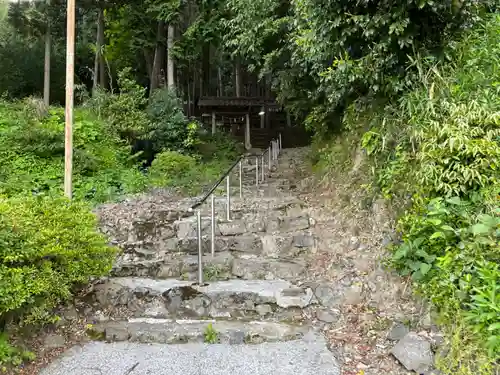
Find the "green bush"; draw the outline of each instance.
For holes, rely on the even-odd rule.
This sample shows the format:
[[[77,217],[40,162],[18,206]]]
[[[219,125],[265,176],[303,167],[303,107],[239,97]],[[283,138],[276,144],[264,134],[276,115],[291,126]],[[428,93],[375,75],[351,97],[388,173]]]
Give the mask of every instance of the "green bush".
[[[194,148],[194,152],[200,155],[201,161],[222,160],[220,161],[229,160],[235,160],[244,152],[244,148],[242,144],[238,144],[225,133],[223,132],[218,132],[214,134],[204,133],[200,134],[199,139]]]
[[[111,268],[115,255],[115,250],[107,244],[107,239],[96,231],[97,223],[96,217],[91,213],[88,205],[76,201],[71,203],[62,198],[24,196],[15,198],[0,198],[0,321],[7,322],[14,319],[21,324],[44,322],[53,317],[53,308],[71,296],[74,285],[87,283],[91,277],[105,275]]]
[[[419,84],[408,86],[406,94],[393,98],[363,98],[350,105],[344,116],[342,128],[349,130],[349,137],[361,133],[358,141],[370,160],[374,178],[373,188],[392,201],[401,214],[398,220],[398,231],[402,239],[400,244],[393,246],[391,264],[405,276],[411,276],[417,292],[432,302],[439,311],[444,330],[449,333],[452,343],[448,356],[440,360],[440,369],[444,374],[475,375],[491,375],[493,365],[500,355],[500,300],[499,296],[500,264],[500,203],[498,193],[500,189],[500,80],[500,15],[496,14],[488,18],[465,35],[460,43],[451,43],[445,53],[447,61],[415,58],[412,62],[419,73]],[[337,162],[329,153],[336,148],[331,146],[322,149],[320,163]]]
[[[118,73],[118,83],[120,91],[116,93],[110,93],[100,89],[96,90],[93,94],[92,98],[85,103],[84,106],[94,111],[99,119],[105,120],[109,128],[109,132],[117,134],[130,145],[136,139],[144,138],[150,130],[150,123],[147,114],[143,111],[147,105],[146,90],[131,78],[131,68],[126,68]]]
[[[149,174],[152,181],[153,185],[171,185],[172,182],[185,177],[190,173],[190,170],[195,169],[197,163],[196,158],[173,151],[165,151],[158,154],[152,164],[149,170]]]
[[[164,151],[157,155],[148,172],[149,181],[153,187],[168,187],[177,188],[180,192],[190,194],[198,194],[211,187],[222,175],[237,158],[224,158],[226,157],[215,158],[212,154],[212,159],[203,161],[199,155],[195,157],[183,154],[173,151]]]
[[[500,16],[496,15],[467,36],[452,51],[456,63],[440,65],[418,62],[423,78],[423,85],[402,97],[397,105],[392,104],[385,107],[385,115],[380,113],[378,124],[371,132],[381,136],[375,137],[365,135],[364,140],[381,164],[378,174],[378,181],[383,191],[389,194],[412,193],[414,206],[398,220],[403,242],[394,249],[393,264],[404,274],[411,274],[416,282],[418,291],[433,302],[438,307],[445,322],[452,325],[463,318],[466,328],[475,336],[474,345],[486,348],[491,359],[500,356],[500,302],[498,281],[500,277],[500,215],[498,196],[500,185],[498,166],[500,162],[500,74],[498,68],[500,52]],[[466,361],[462,367],[474,372],[480,364],[468,366]],[[382,142],[394,144],[392,148],[383,148]],[[458,367],[449,367],[446,371],[458,371]],[[386,127],[381,126],[380,118],[384,118]],[[390,130],[387,125],[388,119],[392,122]],[[419,183],[410,185],[405,180]]]
[[[42,115],[37,111],[30,110],[30,103],[0,103],[0,141],[3,145],[0,149],[0,192],[10,196],[32,192],[39,194],[60,194],[62,189],[64,168],[64,112],[62,108],[50,108],[47,115]],[[76,199],[87,199],[96,202],[102,202],[123,194],[136,192],[144,189],[146,185],[145,177],[139,172],[136,162],[130,157],[130,149],[106,123],[97,119],[89,110],[77,108],[74,114],[74,195]]]
[[[153,142],[154,149],[155,153],[165,149],[171,149],[181,152],[189,150],[197,140],[192,138],[197,135],[197,124],[192,122],[190,123],[184,114],[182,104],[175,91],[170,89],[161,89],[154,92],[150,100],[147,110],[151,126],[145,136]]]

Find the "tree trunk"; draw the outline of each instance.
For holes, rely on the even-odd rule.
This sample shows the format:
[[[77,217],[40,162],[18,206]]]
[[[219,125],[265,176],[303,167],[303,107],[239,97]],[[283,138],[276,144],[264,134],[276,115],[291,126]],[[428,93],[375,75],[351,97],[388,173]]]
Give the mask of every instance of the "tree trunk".
[[[241,65],[239,59],[237,58],[235,66],[235,95],[236,97],[240,97],[241,95]]]
[[[160,77],[164,63],[164,54],[165,50],[164,45],[166,30],[164,21],[158,21],[157,36],[153,66],[151,78],[150,89],[150,95],[158,88],[161,80]]]
[[[218,68],[218,88],[219,86],[218,94],[220,97],[224,96],[223,87],[222,78],[222,74],[220,66]]]
[[[152,51],[148,49],[144,49],[143,52],[145,61],[146,69],[148,76],[148,77],[151,81],[152,76],[153,66],[153,60]]]
[[[51,47],[52,43],[51,36],[51,31],[50,18],[47,22],[47,26],[45,38],[45,49],[44,72],[44,104],[48,107],[50,104],[50,84],[51,62]],[[47,0],[47,6],[50,6],[50,0]]]
[[[175,86],[174,68],[173,47],[175,31],[175,27],[169,23],[168,27],[167,46],[168,49],[167,66],[168,87],[173,89]]]
[[[211,94],[210,79],[210,44],[205,44],[202,48],[202,65],[201,69],[202,69],[201,73],[203,78],[202,80],[203,86],[201,92],[202,90],[202,96],[212,96]]]
[[[107,88],[106,69],[106,65],[103,53],[103,48],[105,43],[104,28],[104,11],[100,7],[98,16],[97,33],[96,53],[98,54],[99,64],[99,85],[103,88]]]

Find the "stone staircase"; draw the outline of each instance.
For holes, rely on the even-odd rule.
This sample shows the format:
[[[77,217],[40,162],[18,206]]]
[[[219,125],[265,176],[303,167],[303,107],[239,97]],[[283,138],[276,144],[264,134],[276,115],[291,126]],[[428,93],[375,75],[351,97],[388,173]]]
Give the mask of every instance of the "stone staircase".
[[[93,323],[88,332],[94,341],[70,353],[46,369],[44,375],[82,375],[105,374],[109,375],[184,374],[300,374],[337,375],[341,372],[320,331],[322,325],[317,318],[332,298],[332,289],[308,279],[308,265],[311,252],[317,241],[311,230],[315,222],[309,216],[305,203],[294,196],[295,182],[289,179],[294,162],[294,150],[284,150],[271,170],[266,170],[266,179],[255,186],[255,164],[252,158],[244,164],[243,198],[239,198],[237,177],[232,180],[231,221],[225,217],[226,199],[219,195],[215,202],[217,219],[215,255],[210,255],[210,203],[202,206],[203,285],[197,284],[198,258],[197,220],[188,209],[196,201],[192,199],[177,201],[158,194],[103,206],[99,210],[102,229],[122,251],[109,278],[97,282],[88,298],[91,305],[95,305]]]

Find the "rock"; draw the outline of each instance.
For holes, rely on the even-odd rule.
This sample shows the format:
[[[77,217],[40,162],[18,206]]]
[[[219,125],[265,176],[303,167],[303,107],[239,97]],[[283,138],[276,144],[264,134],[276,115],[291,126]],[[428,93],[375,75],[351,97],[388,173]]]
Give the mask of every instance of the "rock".
[[[315,287],[314,294],[322,306],[332,308],[340,306],[342,301],[343,296],[332,286],[326,285],[320,285]]]
[[[66,341],[64,337],[60,335],[54,334],[49,334],[44,340],[44,347],[50,349],[55,349],[64,347],[66,345]]]
[[[256,311],[259,315],[264,316],[268,314],[272,314],[273,311],[271,306],[267,304],[260,304],[262,305],[257,305],[255,308]]]
[[[234,345],[244,344],[245,340],[245,332],[241,331],[231,331],[233,332],[229,332],[229,344]]]
[[[344,303],[348,305],[357,305],[363,302],[362,290],[362,286],[360,285],[352,285],[346,292],[344,298]]]
[[[243,257],[237,258],[233,261],[232,270],[232,274],[243,279],[275,279],[296,280],[305,270],[305,266],[296,263],[263,259],[249,256],[250,257]]]
[[[322,310],[321,310],[316,313],[316,315],[317,319],[323,322],[328,323],[332,323],[338,320],[338,316],[328,311]]]
[[[293,307],[299,307],[303,308],[311,304],[314,296],[312,290],[309,288],[304,288],[293,287],[281,290],[276,296],[276,302],[279,306],[284,308]]]
[[[227,236],[232,236],[244,234],[248,231],[244,222],[239,220],[235,221],[221,223],[219,224],[219,228],[222,235]]]
[[[280,222],[280,230],[283,232],[288,232],[293,231],[304,230],[309,228],[309,217],[305,215],[301,215],[303,216],[288,217],[284,217]]]
[[[313,247],[315,243],[315,240],[313,236],[305,234],[301,234],[293,236],[292,245],[299,248],[306,248]]]
[[[69,320],[77,320],[79,317],[79,315],[75,307],[74,306],[70,306],[65,310],[63,315],[64,319]]]
[[[362,273],[366,273],[370,271],[371,267],[371,265],[369,259],[365,258],[358,258],[353,261],[354,265],[354,266],[358,272]]]
[[[273,258],[278,258],[282,253],[290,248],[292,241],[290,237],[285,238],[285,237],[276,236],[272,235],[266,235],[261,237],[262,247],[262,255],[266,257]]]
[[[415,332],[410,332],[397,343],[391,351],[392,355],[408,370],[420,373],[430,370],[434,362],[430,344],[426,339],[419,336]]]
[[[388,338],[395,341],[400,340],[407,335],[410,331],[408,327],[401,323],[395,323],[391,329],[389,333]]]
[[[432,333],[430,338],[432,349],[433,347],[433,351],[437,351],[438,349],[439,348],[445,344],[445,338],[443,334],[438,332],[436,333]]]

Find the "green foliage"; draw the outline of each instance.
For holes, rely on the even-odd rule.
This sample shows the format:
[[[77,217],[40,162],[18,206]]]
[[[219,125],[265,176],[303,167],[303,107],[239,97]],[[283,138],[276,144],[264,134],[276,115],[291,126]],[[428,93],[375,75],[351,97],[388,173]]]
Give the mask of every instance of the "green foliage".
[[[0,106],[0,140],[3,146],[0,150],[0,192],[10,196],[32,192],[38,194],[60,195],[62,189],[64,166],[64,112],[62,108],[51,108],[47,115],[40,114],[38,109],[33,109],[29,103],[14,104],[3,102]],[[74,116],[74,193],[75,199],[88,199],[95,202],[102,202],[123,194],[140,191],[145,187],[145,178],[130,159],[130,150],[109,127],[86,110],[76,109]]]
[[[151,177],[154,185],[169,185],[177,179],[180,178],[184,178],[189,174],[192,169],[196,168],[197,161],[192,156],[184,155],[174,151],[164,151],[156,156],[149,170],[149,174]]]
[[[209,323],[204,332],[204,339],[205,343],[213,344],[218,343],[219,339],[219,334],[213,327],[212,323]]]
[[[86,106],[92,108],[101,119],[105,119],[111,128],[110,131],[119,134],[121,138],[125,140],[130,144],[136,139],[143,137],[147,134],[150,128],[150,122],[144,110],[147,103],[146,90],[135,81],[132,77],[130,68],[126,68],[118,73],[118,84],[121,90],[117,93],[108,93],[102,89],[96,90],[92,98],[86,104]]]
[[[412,212],[402,217],[398,227],[403,235],[403,243],[396,247],[393,257],[393,264],[404,275],[411,274],[412,278],[419,283],[419,291],[438,306],[447,321],[453,321],[462,308],[467,321],[470,323],[474,332],[486,339],[485,343],[491,356],[500,354],[500,335],[499,324],[500,300],[498,296],[498,288],[500,253],[499,249],[500,237],[500,212],[488,214],[477,212],[480,208],[455,196],[449,199],[435,198],[424,208],[414,207]]]
[[[461,320],[470,345],[486,348],[490,359],[500,356],[500,305],[498,281],[500,277],[500,217],[498,194],[500,188],[498,166],[500,162],[500,74],[498,68],[500,52],[500,17],[496,14],[446,51],[455,63],[439,64],[432,60],[414,60],[422,83],[396,101],[389,101],[375,108],[357,103],[350,108],[344,120],[346,128],[368,127],[361,141],[362,146],[373,159],[376,184],[385,195],[397,201],[410,194],[412,206],[399,220],[399,231],[402,236],[402,243],[394,247],[392,263],[404,275],[411,275],[420,293],[430,300],[438,307],[445,322],[452,325]],[[458,362],[466,363],[461,367],[470,369],[488,365],[486,359],[474,366],[469,366],[468,361],[474,361],[474,357],[464,358],[459,361],[451,357],[444,361],[446,372],[459,371]]]
[[[104,275],[110,270],[116,251],[107,245],[107,239],[96,231],[97,221],[86,204],[77,202],[70,203],[65,198],[58,198],[25,196],[0,200],[0,321],[5,322],[14,319],[22,324],[48,321],[52,318],[52,309],[71,296],[73,285],[87,283],[91,277]]]
[[[349,132],[318,148],[319,165],[335,165],[335,170],[344,170],[346,157],[353,171],[355,165],[352,139],[356,139],[369,161],[374,178],[372,188],[391,200],[399,213],[398,226],[401,242],[392,247],[391,263],[403,275],[411,278],[417,292],[436,305],[450,341],[450,351],[438,361],[443,374],[490,375],[495,361],[500,354],[500,301],[499,297],[500,261],[500,221],[499,196],[500,186],[498,166],[500,161],[500,74],[498,69],[500,52],[500,17],[494,14],[467,33],[459,43],[452,42],[444,52],[449,61],[444,63],[432,58],[424,59],[418,56],[410,59],[420,81],[400,96],[382,99],[369,95],[358,99],[346,108],[341,128]],[[324,131],[326,115],[318,110],[309,116],[310,126],[317,130],[318,137],[324,140],[329,131]]]
[[[189,150],[196,143],[197,127],[197,122],[189,122],[183,112],[182,108],[182,104],[175,91],[170,89],[161,89],[153,93],[148,106],[147,111],[151,125],[145,137],[153,142],[153,148],[155,152],[159,152],[164,149],[175,149],[180,152]]]
[[[244,151],[243,145],[237,143],[226,134],[221,132],[216,133],[212,135],[207,132],[198,134],[199,139],[194,148],[194,152],[199,155],[202,161],[218,160],[223,161],[227,160],[232,161],[236,160]]]
[[[157,155],[148,171],[149,181],[153,187],[170,187],[178,189],[180,192],[190,194],[198,194],[211,187],[231,165],[236,158],[228,158],[224,155],[218,154],[204,160],[198,155],[194,157],[173,151],[164,151]]]
[[[19,366],[22,362],[26,361],[30,361],[35,359],[34,353],[27,351],[22,350],[11,345],[8,339],[8,336],[4,333],[0,332],[0,367],[0,373],[7,373],[7,366]]]

